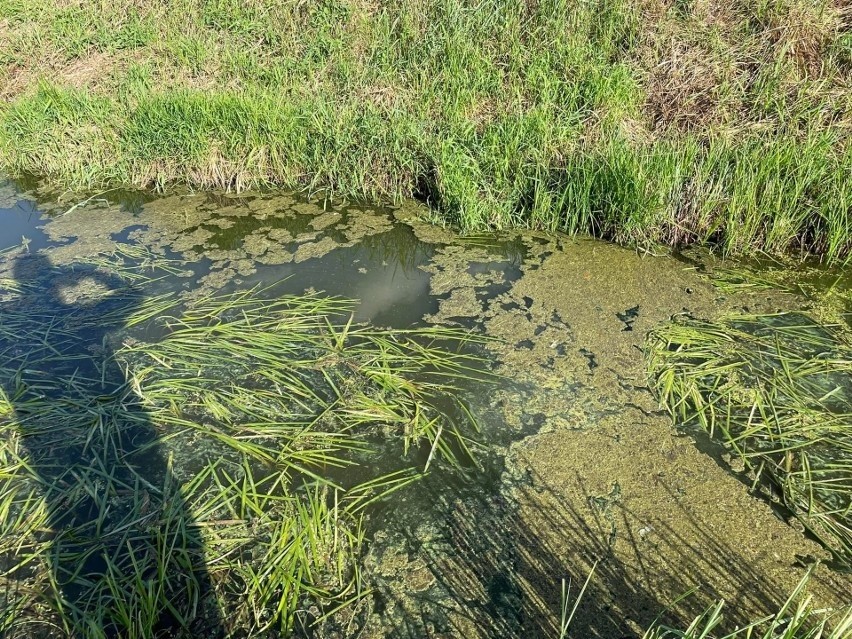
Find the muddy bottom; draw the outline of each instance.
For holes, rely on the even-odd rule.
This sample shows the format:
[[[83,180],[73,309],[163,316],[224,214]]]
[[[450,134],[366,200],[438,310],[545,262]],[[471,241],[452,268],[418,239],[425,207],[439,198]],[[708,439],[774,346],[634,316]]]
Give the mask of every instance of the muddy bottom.
[[[729,625],[776,610],[814,562],[822,562],[809,586],[820,606],[852,602],[852,579],[824,565],[831,557],[777,507],[750,494],[750,480],[698,434],[677,432],[647,387],[642,348],[646,332],[679,313],[710,319],[731,311],[768,312],[796,308],[802,300],[784,292],[722,293],[690,262],[670,256],[646,256],[602,242],[532,234],[463,238],[420,221],[423,212],[411,204],[394,210],[316,203],[277,195],[174,195],[160,198],[116,197],[75,207],[52,196],[18,194],[8,188],[3,194],[0,277],[2,299],[15,303],[14,263],[36,252],[63,268],[131,249],[137,261],[149,254],[175,260],[181,266],[149,294],[172,291],[189,300],[209,292],[242,290],[258,286],[280,293],[320,291],[360,300],[355,320],[386,326],[448,325],[465,327],[495,339],[483,346],[501,380],[491,393],[468,398],[483,424],[478,451],[482,466],[459,474],[433,474],[415,490],[403,490],[369,516],[364,574],[374,593],[305,633],[325,637],[558,637],[562,582],[568,579],[575,594],[594,567],[594,574],[572,627],[572,637],[637,637],[656,619],[685,622],[719,597],[730,601]],[[73,281],[66,290],[73,300],[99,292]]]

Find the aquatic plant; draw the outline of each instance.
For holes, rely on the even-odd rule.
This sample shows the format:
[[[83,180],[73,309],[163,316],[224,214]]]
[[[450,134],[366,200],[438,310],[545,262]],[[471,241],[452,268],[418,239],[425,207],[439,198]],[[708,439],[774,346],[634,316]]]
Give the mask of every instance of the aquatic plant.
[[[83,465],[69,460],[49,478],[42,464],[37,473],[19,445],[25,427],[13,419],[3,421],[3,455],[13,456],[18,465],[4,465],[0,509],[4,513],[0,557],[6,585],[0,627],[5,636],[68,636],[149,638],[167,632],[183,636],[226,631],[237,637],[272,629],[291,630],[307,595],[320,606],[339,605],[357,600],[363,593],[356,562],[363,533],[357,516],[318,485],[295,493],[283,473],[261,474],[245,465],[212,460],[184,486],[158,485],[141,464],[127,464],[105,443],[92,443]],[[45,506],[60,501],[71,512],[94,511],[94,516],[64,517]],[[43,420],[68,417],[69,409],[44,406],[38,412]],[[199,559],[214,582],[214,591],[208,593],[196,572]],[[51,433],[52,437],[75,436],[72,423],[64,431]],[[108,428],[125,428],[115,419]],[[95,406],[87,406],[90,417]]]
[[[174,274],[186,266],[161,257],[128,249],[92,260],[90,271],[52,269],[49,283],[13,290],[0,318],[0,575],[0,635],[12,637],[67,636],[147,638],[165,633],[176,636],[286,634],[359,602],[368,591],[359,563],[364,531],[362,521],[372,504],[435,470],[474,466],[476,420],[463,399],[466,386],[491,378],[482,359],[472,352],[477,338],[459,330],[383,330],[352,322],[353,301],[311,295],[268,298],[261,289],[209,295],[185,304],[168,292],[146,298],[142,291],[164,272]],[[97,292],[98,303],[57,304],[57,280],[70,275],[108,282],[111,290]]]
[[[796,263],[790,258],[783,260],[769,260],[764,256],[763,260],[755,264],[714,269],[710,276],[715,287],[726,293],[770,290],[794,295],[804,302],[803,308],[822,322],[831,324],[845,322],[852,327],[852,277],[845,267],[830,269],[823,266],[807,265]]]
[[[385,331],[352,323],[353,302],[314,295],[290,296],[267,301],[254,290],[223,296],[212,296],[196,301],[178,317],[163,319],[167,335],[152,343],[136,342],[121,349],[117,356],[143,403],[159,423],[188,428],[202,428],[221,442],[260,461],[280,465],[314,476],[313,466],[338,466],[347,463],[336,455],[343,448],[366,448],[365,432],[386,437],[398,435],[404,442],[404,453],[426,446],[425,471],[437,454],[456,464],[470,460],[469,435],[461,426],[477,424],[460,397],[462,379],[483,379],[487,374],[478,358],[460,348],[477,337],[463,332],[439,328]],[[436,345],[455,343],[453,351]]]
[[[822,325],[802,313],[756,316],[737,315],[712,323],[683,317],[650,333],[647,343],[648,365],[654,388],[664,406],[682,427],[698,425],[713,437],[722,441],[752,474],[756,487],[766,482],[778,490],[782,501],[816,537],[846,563],[852,561],[852,366],[852,348],[847,333],[835,326]]]

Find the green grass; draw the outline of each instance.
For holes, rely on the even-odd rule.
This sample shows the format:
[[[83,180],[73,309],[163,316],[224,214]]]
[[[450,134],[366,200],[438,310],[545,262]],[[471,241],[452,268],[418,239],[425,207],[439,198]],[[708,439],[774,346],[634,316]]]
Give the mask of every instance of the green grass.
[[[711,275],[714,286],[725,293],[736,293],[742,291],[770,291],[781,292],[796,296],[801,308],[823,323],[852,326],[852,278],[847,268],[826,268],[822,265],[796,263],[794,259],[771,260],[764,257],[760,260],[748,264],[744,263],[731,267],[714,268]]]
[[[381,330],[352,322],[353,301],[313,295],[269,298],[259,289],[205,297],[183,305],[170,293],[146,298],[141,292],[161,277],[181,271],[185,265],[132,247],[93,259],[89,265],[124,286],[111,290],[102,305],[59,310],[51,297],[57,282],[25,282],[7,291],[0,326],[0,633],[5,637],[127,637],[200,636],[217,629],[231,636],[287,635],[343,607],[356,605],[369,591],[360,567],[365,531],[362,521],[369,506],[430,473],[475,466],[476,419],[463,400],[462,386],[491,379],[484,362],[469,352],[474,337],[457,329]],[[111,327],[122,340],[106,337],[103,350],[85,348],[84,330]]]
[[[726,630],[725,613],[729,602],[718,600],[688,623],[670,626],[655,621],[644,633],[641,639],[845,639],[852,630],[852,605],[836,609],[817,608],[806,589],[815,567],[811,567],[784,602],[779,602],[777,611],[733,629]],[[569,639],[574,636],[571,626],[574,615],[585,594],[586,588],[594,576],[596,564],[575,597],[570,594],[570,584],[562,583],[561,614],[559,639]]]
[[[813,0],[654,3],[644,0],[545,1],[522,3],[489,0],[475,6],[455,0],[385,4],[343,0],[316,2],[178,2],[167,9],[152,1],[112,7],[88,1],[44,6],[31,0],[1,0],[0,76],[6,84],[0,115],[0,163],[7,171],[33,173],[75,189],[96,189],[115,184],[162,187],[178,182],[203,187],[247,188],[260,185],[331,190],[343,196],[396,201],[414,194],[429,200],[435,219],[472,231],[520,226],[593,234],[633,244],[713,242],[729,253],[800,250],[844,262],[852,249],[852,146],[849,142],[852,102],[848,17],[832,2]]]
[[[822,325],[802,313],[764,316],[733,316],[715,323],[684,319],[654,330],[648,338],[647,351],[652,384],[662,403],[680,425],[698,425],[725,444],[753,476],[755,485],[768,484],[778,492],[779,498],[819,540],[847,565],[852,561],[852,359],[852,351],[847,332],[835,326]]]
[[[130,345],[117,353],[128,378],[157,422],[180,428],[202,428],[211,436],[256,460],[317,478],[315,467],[346,465],[335,450],[366,447],[351,431],[368,431],[384,424],[381,434],[401,437],[404,455],[419,447],[430,450],[423,469],[427,470],[436,455],[456,464],[472,461],[468,438],[475,434],[459,427],[476,423],[460,396],[459,379],[484,377],[478,360],[470,355],[441,348],[439,344],[455,344],[456,349],[476,337],[455,330],[439,328],[389,332],[351,324],[352,301],[310,296],[265,299],[254,291],[199,300],[182,315],[165,322],[169,334],[159,342]]]
[[[724,622],[725,601],[719,601],[704,613],[693,620],[685,629],[656,625],[643,634],[643,639],[842,639],[852,633],[852,608],[836,611],[816,609],[811,598],[805,595],[805,588],[809,578],[808,574],[775,613],[749,623],[745,626],[729,632],[721,631],[720,626]]]

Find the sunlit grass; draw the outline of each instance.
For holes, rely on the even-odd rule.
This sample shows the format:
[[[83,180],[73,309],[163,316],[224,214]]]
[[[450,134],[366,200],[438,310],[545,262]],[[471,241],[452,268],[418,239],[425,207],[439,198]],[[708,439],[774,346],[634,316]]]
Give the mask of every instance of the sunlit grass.
[[[149,638],[165,631],[188,637],[219,630],[239,636],[290,632],[360,600],[369,590],[360,565],[365,533],[362,521],[370,506],[416,481],[426,473],[473,467],[477,422],[464,400],[465,387],[491,379],[483,359],[471,353],[478,338],[456,329],[382,330],[352,322],[354,301],[316,295],[268,297],[263,289],[208,295],[185,305],[169,292],[148,298],[141,292],[165,273],[175,276],[185,265],[154,255],[127,250],[95,259],[88,265],[118,287],[101,300],[107,312],[86,312],[86,306],[51,312],[51,289],[31,288],[27,303],[8,302],[0,320],[0,553],[0,634],[7,636],[65,636]],[[115,333],[92,350],[85,345],[86,330],[110,328]]]
[[[544,0],[533,4],[492,0],[474,6],[457,0],[395,3],[340,0],[307,3],[180,0],[167,10],[159,2],[141,1],[131,8],[87,2],[52,7],[30,0],[0,1],[6,37],[0,47],[0,73],[7,75],[10,98],[0,106],[0,163],[7,171],[32,173],[80,191],[118,184],[162,188],[174,183],[233,189],[267,186],[330,191],[346,197],[399,201],[414,194],[430,203],[434,219],[469,232],[520,226],[601,236],[632,244],[712,242],[729,253],[804,251],[842,262],[851,254],[852,148],[849,139],[852,106],[848,70],[849,46],[840,9],[820,0],[759,3],[731,0],[723,13],[702,2],[665,3],[656,8],[638,0]]]
[[[847,332],[833,326],[823,326],[803,314],[784,314],[771,316],[734,316],[716,324],[682,319],[653,331],[648,340],[648,362],[654,386],[664,406],[681,425],[697,424],[728,446],[754,476],[755,483],[765,480],[777,488],[784,503],[800,521],[844,562],[852,561],[852,366],[852,351]]]
[[[483,379],[482,362],[459,349],[474,336],[446,329],[380,331],[351,323],[352,301],[309,295],[265,300],[252,291],[221,297],[209,297],[196,302],[180,316],[163,320],[169,334],[155,343],[138,342],[119,351],[118,358],[141,399],[158,423],[203,429],[223,443],[261,461],[312,475],[323,465],[339,466],[346,463],[338,454],[342,449],[366,447],[365,434],[401,437],[405,453],[427,445],[432,452],[424,465],[428,466],[436,452],[456,464],[470,459],[468,440],[475,432],[475,421],[456,395],[460,379]],[[459,430],[459,422],[473,425],[473,432]],[[454,351],[443,346],[454,342]]]
[[[806,587],[810,577],[810,572],[800,582],[785,602],[781,603],[777,611],[731,631],[723,631],[726,609],[730,604],[720,600],[696,618],[685,629],[656,625],[643,634],[643,639],[843,639],[852,633],[852,607],[836,610],[818,609],[810,596],[806,595]]]

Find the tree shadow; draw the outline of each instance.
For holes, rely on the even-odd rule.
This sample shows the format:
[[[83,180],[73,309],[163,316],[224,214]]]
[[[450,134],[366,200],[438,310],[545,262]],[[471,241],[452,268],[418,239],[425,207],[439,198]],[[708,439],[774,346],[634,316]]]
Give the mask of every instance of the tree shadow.
[[[85,265],[54,267],[43,253],[17,256],[13,269],[18,296],[6,302],[0,335],[2,387],[12,411],[0,419],[5,436],[18,438],[26,481],[35,486],[45,512],[43,524],[21,540],[17,553],[7,551],[0,560],[19,592],[5,594],[6,605],[22,592],[29,592],[30,601],[7,626],[10,637],[53,636],[108,637],[220,637],[223,627],[205,563],[203,543],[172,468],[172,462],[159,443],[157,430],[114,357],[116,335],[144,305],[146,295],[117,276]]]

